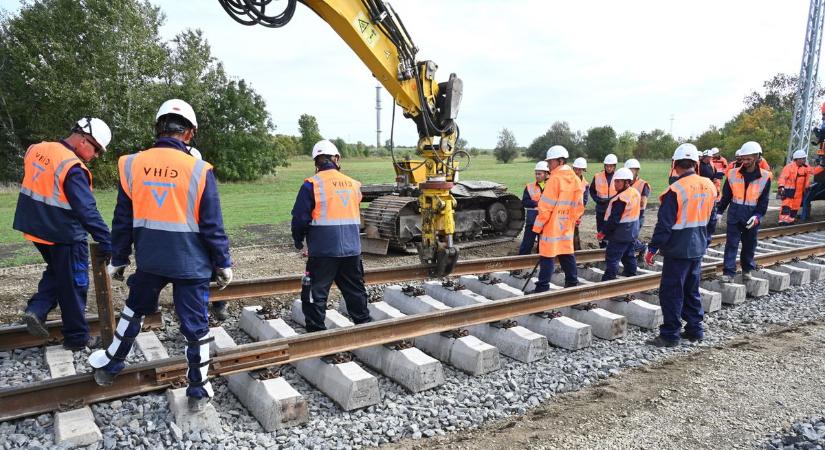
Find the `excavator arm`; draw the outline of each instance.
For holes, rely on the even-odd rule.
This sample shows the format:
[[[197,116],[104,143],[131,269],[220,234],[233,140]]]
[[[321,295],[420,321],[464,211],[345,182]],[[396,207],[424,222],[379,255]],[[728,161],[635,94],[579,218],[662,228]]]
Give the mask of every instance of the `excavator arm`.
[[[443,276],[450,273],[458,257],[458,249],[453,245],[455,200],[450,193],[456,174],[454,150],[459,131],[455,121],[460,104],[463,86],[460,78],[452,73],[446,82],[439,83],[435,80],[436,64],[432,61],[416,61],[417,50],[400,19],[390,5],[382,0],[300,0],[325,21],[349,46],[390,94],[402,109],[405,117],[410,118],[416,123],[419,139],[416,152],[423,160],[425,179],[419,183],[419,204],[422,221],[422,240],[417,250],[422,263],[430,265],[432,276]],[[260,25],[276,28],[287,24],[295,12],[297,0],[274,2],[270,0],[218,0],[226,12],[239,23],[246,25]],[[414,166],[396,164],[396,172],[407,172],[411,179]],[[287,5],[274,14],[266,13],[273,3]]]

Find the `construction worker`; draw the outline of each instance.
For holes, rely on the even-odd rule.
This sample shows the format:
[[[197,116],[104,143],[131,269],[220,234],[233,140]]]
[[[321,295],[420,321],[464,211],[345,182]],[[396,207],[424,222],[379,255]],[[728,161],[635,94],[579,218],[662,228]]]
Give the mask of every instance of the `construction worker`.
[[[87,293],[89,284],[88,273],[89,258],[87,234],[91,234],[105,255],[111,255],[111,238],[109,229],[101,217],[92,192],[92,175],[84,163],[88,163],[105,151],[112,137],[109,127],[99,118],[83,117],[74,125],[69,136],[57,142],[43,142],[29,146],[24,158],[24,174],[14,216],[13,228],[23,233],[24,238],[32,242],[41,255],[46,265],[36,293],[29,300],[22,318],[30,334],[44,338],[50,335],[44,323],[48,313],[59,304],[62,318],[63,347],[75,351],[98,344],[96,340],[90,338],[88,325],[85,317]]]
[[[640,203],[639,227],[640,231],[644,224],[644,213],[649,197],[651,189],[649,183],[639,177],[641,166],[637,159],[631,158],[625,162],[624,167],[630,170],[633,174],[633,178],[631,186],[639,193],[641,198]],[[639,262],[641,262],[644,256],[646,249],[646,244],[637,237],[636,241],[634,245],[635,251],[638,257]]]
[[[767,211],[771,180],[770,172],[757,166],[761,147],[757,142],[750,141],[743,144],[739,151],[742,161],[742,166],[728,171],[726,181],[723,187],[723,194],[718,206],[718,219],[730,205],[727,217],[726,243],[724,254],[724,269],[721,281],[731,282],[736,273],[736,258],[740,240],[742,244],[740,257],[743,279],[750,280],[750,272],[756,268],[754,257],[759,226]]]
[[[604,214],[611,198],[616,195],[615,188],[612,183],[612,177],[618,163],[616,155],[612,154],[608,154],[603,161],[604,166],[604,170],[595,174],[592,182],[589,188],[590,194],[596,203],[595,208],[597,227],[597,232],[603,231]],[[606,242],[599,240],[599,248],[606,248]]]
[[[316,172],[314,176],[305,179],[299,191],[292,210],[292,236],[296,250],[302,250],[305,239],[308,247],[306,269],[309,282],[302,293],[302,309],[306,322],[306,331],[312,332],[325,330],[325,314],[329,289],[334,281],[346,303],[348,313],[356,324],[366,323],[372,320],[367,306],[368,300],[364,284],[359,231],[361,194],[360,183],[340,172],[340,155],[334,144],[327,140],[321,140],[314,145],[312,151]]]
[[[572,165],[572,169],[581,182],[583,191],[583,205],[586,206],[588,201],[588,192],[589,184],[583,174],[587,169],[587,162],[585,158],[581,157],[575,159]],[[574,251],[582,250],[579,233],[579,227],[581,220],[580,218],[576,223],[574,234]]]
[[[707,151],[711,157],[711,162],[713,166],[717,173],[719,173],[718,177],[719,179],[723,178],[727,168],[728,164],[727,160],[722,156],[720,151],[716,146]]]
[[[229,317],[227,301],[217,301],[211,303],[212,314],[217,320],[222,322],[227,320]],[[188,153],[195,158],[199,160],[203,159],[200,151],[196,147],[188,146]],[[213,273],[212,279],[216,279],[216,274]]]
[[[521,244],[519,250],[519,255],[524,255],[532,253],[538,236],[532,230],[537,214],[537,206],[546,180],[549,175],[549,169],[546,161],[540,161],[535,165],[534,172],[535,181],[526,184],[523,194],[522,203],[526,211],[525,227]]]
[[[704,336],[702,322],[704,313],[699,292],[701,277],[701,262],[711,238],[708,227],[715,227],[715,188],[710,180],[695,174],[695,167],[699,160],[699,152],[693,144],[685,143],[677,147],[672,158],[678,177],[659,198],[658,219],[645,257],[646,263],[651,267],[654,263],[654,256],[658,251],[664,256],[659,291],[659,299],[663,316],[663,322],[658,336],[646,343],[660,347],[672,347],[678,345],[682,337],[693,342],[702,340]],[[686,322],[684,332],[680,332],[682,327],[681,318]]]
[[[546,157],[550,171],[550,176],[546,182],[538,207],[538,214],[533,229],[535,233],[540,234],[539,247],[539,274],[534,293],[548,291],[554,268],[554,258],[558,258],[560,264],[565,274],[565,287],[577,286],[578,282],[576,262],[574,253],[573,240],[575,225],[584,212],[583,196],[584,192],[581,181],[566,163],[569,153],[562,145],[554,145],[547,150]]]
[[[727,167],[725,171],[725,175],[732,169],[741,167],[742,162],[742,158],[740,150],[736,150],[735,155],[735,160],[730,162]]]
[[[90,355],[89,362],[94,369],[94,379],[100,385],[110,385],[125,366],[124,362],[141,327],[144,316],[158,310],[159,292],[169,283],[173,286],[173,300],[182,333],[187,340],[188,382],[187,393],[189,410],[201,411],[214,394],[207,376],[210,361],[209,344],[214,338],[209,335],[208,307],[210,277],[216,272],[218,287],[223,288],[231,282],[233,277],[228,239],[224,230],[216,181],[210,163],[189,156],[187,145],[196,134],[198,123],[192,107],[183,100],[173,99],[163,103],[156,114],[155,133],[157,138],[152,148],[121,157],[118,162],[120,180],[113,222],[113,257],[107,271],[113,279],[122,280],[134,243],[136,270],[128,279],[129,293],[119,320],[113,341],[106,350],[99,350]]]
[[[624,268],[623,276],[635,276],[637,271],[636,256],[636,243],[639,236],[642,197],[637,189],[632,186],[634,175],[630,168],[625,167],[616,171],[613,180],[617,194],[610,201],[604,217],[603,231],[598,233],[597,240],[607,240],[607,246],[605,250],[605,270],[601,281],[614,280],[616,277],[620,260]]]
[[[717,202],[721,197],[721,181],[724,177],[725,171],[727,167],[727,161],[723,158],[714,161],[714,156],[717,156],[718,150],[714,148],[702,152],[699,170],[699,175],[709,179],[712,181],[717,190]]]
[[[778,180],[778,191],[779,195],[782,200],[782,204],[779,219],[779,224],[793,224],[796,219],[796,216],[802,204],[802,200],[806,190],[810,185],[813,170],[807,163],[807,153],[803,150],[797,150],[792,154],[793,159],[789,164],[784,167]]]

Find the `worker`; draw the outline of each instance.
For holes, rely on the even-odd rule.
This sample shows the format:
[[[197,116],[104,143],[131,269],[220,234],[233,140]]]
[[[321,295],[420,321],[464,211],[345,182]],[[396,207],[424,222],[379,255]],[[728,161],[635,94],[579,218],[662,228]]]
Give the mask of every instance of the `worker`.
[[[532,231],[533,226],[537,213],[538,202],[545,184],[545,181],[549,175],[549,169],[546,161],[540,161],[535,165],[534,172],[535,181],[526,184],[523,194],[522,203],[526,211],[526,216],[525,227],[522,241],[519,250],[519,255],[524,255],[532,253],[538,235]]]
[[[595,174],[592,182],[589,188],[590,194],[596,203],[595,207],[597,231],[601,233],[604,220],[604,214],[611,198],[616,195],[615,188],[612,183],[612,178],[618,163],[617,155],[609,154],[604,159],[603,163],[604,170]],[[606,242],[599,240],[599,248],[606,248]]]
[[[793,159],[789,164],[784,167],[778,180],[778,192],[782,202],[779,218],[779,224],[793,224],[796,219],[797,214],[801,206],[803,197],[810,184],[813,170],[807,163],[807,153],[803,150],[797,150],[792,155]]]
[[[613,180],[617,194],[610,201],[604,217],[603,230],[596,239],[608,241],[605,251],[605,270],[601,281],[612,280],[616,278],[619,262],[623,263],[623,276],[635,276],[637,271],[636,256],[636,245],[639,235],[642,197],[637,189],[632,186],[634,175],[630,168],[625,167],[616,171]]]
[[[750,280],[750,272],[756,268],[754,257],[759,226],[767,211],[771,180],[770,172],[758,166],[758,159],[762,147],[756,142],[750,141],[743,144],[740,150],[742,166],[728,171],[726,181],[723,187],[723,194],[718,206],[719,217],[730,206],[727,216],[727,225],[723,275],[721,279],[724,282],[731,282],[736,274],[736,258],[740,240],[742,244],[740,255],[740,262],[743,280]]]
[[[113,256],[107,271],[113,279],[122,280],[134,243],[136,270],[128,279],[129,293],[117,326],[114,339],[107,349],[94,352],[88,359],[94,370],[94,379],[100,385],[110,385],[125,366],[125,362],[145,316],[158,310],[159,291],[171,282],[174,307],[180,322],[180,329],[186,340],[188,408],[192,411],[202,410],[214,394],[207,376],[210,362],[209,343],[215,339],[209,333],[208,307],[210,277],[216,272],[218,287],[222,289],[233,280],[228,239],[224,229],[217,185],[211,164],[187,155],[187,147],[197,132],[198,124],[194,109],[183,100],[173,98],[163,103],[156,114],[155,129],[156,141],[150,149],[121,157],[118,162],[119,179],[118,196],[113,219]]]
[[[742,161],[741,151],[737,150],[735,153],[735,160],[730,162],[727,167],[725,171],[725,175],[732,169],[741,167]]]
[[[763,153],[760,145],[760,151],[758,155],[757,156],[757,165],[760,169],[768,171],[768,173],[772,179],[772,173],[771,168],[766,159],[764,158]]]
[[[543,292],[548,290],[554,268],[554,258],[558,258],[560,264],[565,274],[565,288],[578,285],[577,269],[573,245],[575,224],[581,217],[584,211],[583,196],[584,192],[581,181],[566,163],[569,154],[565,147],[557,144],[547,149],[546,158],[550,171],[550,176],[546,182],[538,207],[538,214],[533,229],[535,233],[540,234],[539,247],[539,275],[534,292]]]
[[[699,289],[701,278],[701,263],[712,235],[707,229],[715,226],[715,189],[711,181],[696,174],[695,168],[700,156],[694,144],[685,143],[676,148],[672,158],[678,177],[659,198],[658,219],[645,258],[647,265],[653,266],[655,253],[661,253],[663,260],[659,291],[659,298],[663,319],[658,336],[646,343],[660,347],[672,347],[678,345],[682,338],[694,342],[703,340],[704,334],[702,323],[704,314]],[[686,322],[683,333],[681,318]]]
[[[367,305],[368,301],[363,279],[364,275],[362,262],[359,230],[361,193],[360,183],[340,172],[340,153],[330,140],[321,140],[314,145],[311,151],[317,174],[305,179],[299,191],[292,210],[292,236],[296,250],[302,250],[304,239],[307,245],[306,275],[310,278],[301,295],[303,313],[305,317],[307,332],[325,331],[325,314],[330,287],[334,280],[346,303],[348,313],[356,325],[372,321]]]
[[[716,147],[712,147],[708,152],[711,157],[711,162],[715,170],[721,174],[718,178],[723,178],[727,168],[728,164],[727,160],[721,155],[721,151]]]
[[[48,312],[60,305],[64,348],[74,351],[97,345],[97,341],[90,338],[88,325],[85,317],[87,293],[89,284],[88,273],[89,258],[87,235],[91,234],[108,261],[111,250],[111,238],[109,229],[102,218],[92,192],[92,176],[86,164],[102,154],[111,140],[112,134],[108,126],[99,118],[83,117],[72,127],[69,136],[57,142],[44,141],[30,146],[23,159],[24,172],[12,227],[23,233],[23,237],[33,243],[47,265],[36,292],[29,300],[22,317],[29,333],[42,338],[50,337],[45,322]]]
[[[218,321],[222,322],[228,320],[229,316],[228,311],[228,306],[226,301],[214,301],[216,302],[211,302],[212,314]],[[196,148],[192,146],[188,146],[188,153],[196,159],[200,160],[203,159],[200,151]],[[216,279],[217,274],[213,272],[212,279]]]
[[[721,197],[721,182],[724,177],[727,166],[727,162],[724,158],[718,157],[718,148],[713,148],[703,152],[700,163],[699,175],[707,178],[711,180],[716,188],[717,192],[717,202]]]
[[[638,176],[641,168],[640,162],[636,158],[631,158],[625,162],[624,167],[630,170],[633,175],[633,178],[631,186],[639,193],[641,198],[640,203],[639,227],[640,231],[644,224],[644,213],[649,197],[651,191],[649,183]],[[636,253],[639,261],[642,261],[646,249],[646,245],[642,240],[637,237],[634,247]]]
[[[586,159],[582,157],[577,157],[572,164],[572,168],[574,172],[579,179],[581,183],[583,191],[583,205],[586,206],[588,201],[589,194],[588,193],[589,184],[584,176],[584,173],[587,169],[587,163]],[[574,251],[582,250],[579,233],[579,227],[581,220],[580,218],[576,223],[574,234]]]

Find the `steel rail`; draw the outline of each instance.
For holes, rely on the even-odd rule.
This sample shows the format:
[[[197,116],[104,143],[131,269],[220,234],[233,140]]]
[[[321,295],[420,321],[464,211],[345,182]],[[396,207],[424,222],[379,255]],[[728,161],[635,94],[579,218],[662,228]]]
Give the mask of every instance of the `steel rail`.
[[[289,275],[277,277],[235,281],[223,290],[219,290],[213,285],[210,291],[210,301],[230,301],[245,298],[267,296],[300,292],[302,275]],[[533,268],[539,259],[537,254],[465,260],[458,261],[451,275],[455,276],[514,270],[529,269]],[[364,279],[366,284],[380,284],[430,278],[429,271],[431,267],[424,265],[411,265],[396,267],[378,268],[366,270]],[[817,231],[825,228],[825,222],[821,221],[796,225],[767,228],[759,230],[759,238],[768,238]],[[604,249],[576,251],[576,262],[581,264],[604,261]],[[712,236],[711,245],[718,245],[725,241],[725,233]]]
[[[651,273],[638,276],[491,302],[387,320],[349,327],[242,345],[217,352],[209,371],[211,376],[232,374],[367,347],[478,324],[491,322],[568,306],[573,306],[658,288],[662,273]],[[182,356],[162,360],[137,364],[126,368],[110,387],[101,387],[96,385],[91,374],[81,374],[33,383],[26,386],[0,389],[0,421],[9,420],[53,411],[79,404],[86,404],[163,389],[185,383],[186,359]],[[825,255],[825,243],[759,255],[754,259],[762,265],[771,265],[796,259]],[[703,275],[715,274],[723,268],[723,262],[703,264]]]

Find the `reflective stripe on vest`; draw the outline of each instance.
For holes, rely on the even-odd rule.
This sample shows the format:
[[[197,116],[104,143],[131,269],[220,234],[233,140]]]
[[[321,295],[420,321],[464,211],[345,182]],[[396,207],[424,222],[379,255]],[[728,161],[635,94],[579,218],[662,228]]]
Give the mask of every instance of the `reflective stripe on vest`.
[[[542,192],[542,188],[535,183],[529,183],[526,185],[526,189],[530,197],[534,202],[538,203]]]
[[[30,146],[24,158],[24,176],[21,186],[20,193],[29,197],[35,201],[66,210],[72,210],[63,188],[63,184],[70,168],[77,164],[86,172],[91,184],[92,177],[90,172],[83,162],[70,150],[60,143],[54,142],[43,142]]]
[[[710,180],[695,174],[692,174],[681,178],[671,184],[667,190],[660,196],[660,200],[670,191],[675,192],[677,203],[677,210],[676,221],[672,228],[676,230],[706,226],[709,221],[715,202],[715,188]]]
[[[608,220],[612,211],[612,207],[615,201],[619,200],[625,203],[625,208],[619,222],[622,223],[630,223],[639,219],[641,207],[640,206],[641,197],[638,191],[635,189],[628,188],[620,193],[611,200],[604,215],[604,219]]]
[[[738,204],[748,206],[756,206],[760,196],[770,178],[770,173],[764,169],[760,169],[760,177],[748,184],[747,191],[745,188],[745,181],[739,169],[735,169],[728,172],[728,182],[732,192],[732,202]]]
[[[196,159],[176,149],[160,148],[154,148],[120,158],[121,185],[133,202],[133,227],[172,232],[199,233],[199,205],[205,186],[205,173],[213,167],[204,161]]]
[[[616,195],[615,188],[614,184],[608,182],[605,172],[601,171],[596,174],[593,181],[598,198],[605,200],[615,195]]]
[[[311,226],[360,225],[360,204],[361,200],[360,183],[334,169],[322,171],[304,181],[312,182],[315,201],[315,207],[312,212],[312,219]]]

